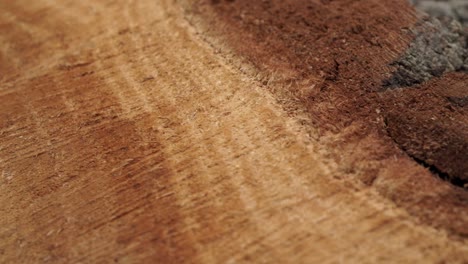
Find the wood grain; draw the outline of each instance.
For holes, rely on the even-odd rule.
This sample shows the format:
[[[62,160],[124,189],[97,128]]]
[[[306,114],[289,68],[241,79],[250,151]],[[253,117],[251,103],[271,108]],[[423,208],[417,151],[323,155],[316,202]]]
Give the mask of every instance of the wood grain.
[[[342,177],[342,167],[332,158],[326,145],[319,144],[309,124],[301,125],[299,117],[291,115],[270,91],[223,56],[199,35],[200,31],[187,21],[184,3],[170,0],[146,1],[88,1],[19,0],[15,1],[0,1],[0,103],[0,263],[102,263],[113,262],[132,263],[307,262],[331,263],[342,262],[374,263],[379,262],[411,263],[464,262],[468,261],[468,246],[464,238],[451,236],[447,230],[426,224],[377,190],[351,177]],[[451,191],[449,185],[433,180],[440,193]]]

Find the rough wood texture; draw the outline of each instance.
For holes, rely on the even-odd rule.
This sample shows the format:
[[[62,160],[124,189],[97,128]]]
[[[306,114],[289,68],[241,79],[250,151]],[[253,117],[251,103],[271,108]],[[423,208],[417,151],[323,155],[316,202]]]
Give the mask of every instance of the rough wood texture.
[[[2,0],[0,6],[0,263],[102,263],[169,262],[218,263],[222,262],[357,263],[393,262],[398,263],[462,263],[468,261],[467,223],[468,219],[466,191],[436,177],[397,148],[379,127],[368,128],[369,121],[383,125],[385,119],[377,113],[368,120],[350,118],[345,112],[359,108],[347,101],[339,102],[340,90],[385,79],[391,69],[388,65],[402,54],[411,40],[399,27],[410,26],[417,20],[413,10],[401,1],[366,0],[369,10],[380,10],[375,17],[391,15],[402,20],[386,29],[384,47],[376,45],[380,40],[370,36],[352,40],[354,44],[367,43],[361,53],[381,54],[369,61],[372,71],[362,73],[354,80],[333,79],[334,62],[325,63],[323,68],[302,74],[300,64],[289,64],[296,58],[279,44],[275,47],[287,58],[283,61],[257,53],[262,48],[249,40],[253,32],[228,23],[228,14],[220,15],[216,1],[129,0],[75,1],[68,0],[10,1]],[[314,87],[328,89],[329,93],[315,93]],[[243,48],[234,40],[244,37]],[[324,5],[331,1],[312,1]],[[220,1],[225,4],[244,1]],[[332,51],[319,58],[325,60]],[[213,21],[217,26],[206,27]]]

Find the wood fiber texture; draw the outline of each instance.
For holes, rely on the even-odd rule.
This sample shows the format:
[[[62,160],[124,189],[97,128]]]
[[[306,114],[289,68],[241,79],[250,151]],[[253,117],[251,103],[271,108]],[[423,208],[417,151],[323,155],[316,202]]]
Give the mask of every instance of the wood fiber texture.
[[[412,158],[391,135],[412,126],[414,119],[404,117],[428,110],[424,108],[396,112],[391,103],[411,101],[413,91],[418,97],[425,90],[381,90],[382,83],[393,71],[391,63],[403,55],[413,38],[404,30],[418,22],[418,16],[405,0],[333,1],[275,1],[268,7],[268,1],[104,0],[100,1],[2,0],[0,8],[0,263],[213,263],[236,262],[297,263],[466,263],[468,259],[468,195],[466,190],[439,178]],[[467,77],[462,73],[451,73],[420,85],[430,89],[428,99],[452,99],[458,120],[466,117],[463,85]],[[451,89],[443,89],[444,77],[452,82]],[[453,140],[459,133],[454,130],[448,137]]]
[[[418,43],[421,30],[432,29],[424,34],[445,37],[431,26],[420,28],[421,21],[428,18],[416,14],[405,1],[305,1],[257,2],[239,0],[218,2],[198,1],[186,9],[189,20],[201,30],[201,34],[215,47],[243,58],[238,67],[257,79],[274,94],[289,114],[297,116],[315,130],[309,133],[321,146],[325,146],[344,176],[361,179],[363,183],[375,186],[378,191],[430,225],[446,228],[457,235],[466,236],[468,230],[465,218],[468,195],[467,191],[454,186],[449,193],[433,193],[439,190],[432,174],[420,169],[427,166],[442,178],[450,179],[457,187],[466,184],[466,165],[468,161],[468,133],[466,108],[455,101],[462,102],[467,95],[465,74],[455,77],[449,74],[442,76],[440,80],[425,83],[418,86],[386,87],[387,80],[400,71],[394,61],[404,63],[408,53]],[[416,168],[409,157],[423,165]],[[246,70],[246,64],[253,64],[254,71]],[[402,180],[403,184],[394,184],[396,179]]]

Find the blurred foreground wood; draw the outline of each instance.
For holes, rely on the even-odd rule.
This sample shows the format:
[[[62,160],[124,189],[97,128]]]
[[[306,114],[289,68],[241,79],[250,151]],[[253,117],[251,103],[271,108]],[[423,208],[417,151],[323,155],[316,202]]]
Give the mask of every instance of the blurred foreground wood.
[[[280,102],[255,80],[233,66],[204,40],[184,17],[185,4],[168,0],[104,1],[9,1],[3,0],[0,6],[0,263],[108,263],[181,263],[259,262],[300,263],[370,263],[383,262],[406,263],[462,263],[468,261],[468,243],[461,237],[448,236],[447,231],[424,223],[373,189],[351,178],[341,177],[339,166],[313,138],[312,132],[285,111]]]

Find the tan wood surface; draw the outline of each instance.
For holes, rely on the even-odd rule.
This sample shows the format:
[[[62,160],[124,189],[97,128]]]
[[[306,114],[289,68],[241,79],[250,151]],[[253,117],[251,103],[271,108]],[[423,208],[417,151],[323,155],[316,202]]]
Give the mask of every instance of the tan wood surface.
[[[425,205],[402,206],[381,192],[397,195],[393,190],[404,184],[400,179],[382,181],[381,188],[369,186],[351,177],[343,177],[345,169],[330,156],[331,149],[315,140],[318,132],[298,114],[291,115],[278,97],[245,71],[206,41],[201,29],[186,19],[188,3],[167,0],[36,1],[4,1],[0,4],[0,263],[172,263],[274,262],[283,263],[417,263],[462,263],[468,261],[468,245],[465,239],[445,228],[429,224],[416,214]],[[436,179],[427,182],[428,188],[439,188],[438,194],[452,191],[449,185]],[[404,165],[418,167],[408,159],[400,158],[387,165],[395,171]],[[467,211],[452,212],[465,224]]]

